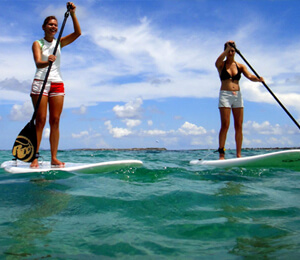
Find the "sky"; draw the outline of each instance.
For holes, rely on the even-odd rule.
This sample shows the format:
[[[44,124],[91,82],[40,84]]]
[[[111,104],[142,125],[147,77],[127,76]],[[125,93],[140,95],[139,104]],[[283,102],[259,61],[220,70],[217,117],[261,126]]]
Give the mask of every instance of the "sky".
[[[106,148],[146,148],[151,147],[173,149],[217,149],[220,120],[218,105],[220,79],[214,63],[223,50],[224,42],[234,40],[238,49],[296,120],[300,123],[300,18],[299,13],[300,1],[296,0],[76,0],[76,12],[83,34],[72,44],[62,49],[61,67],[66,93],[63,113],[61,117],[59,149]],[[29,94],[35,70],[31,47],[33,42],[43,37],[42,24],[46,16],[55,15],[59,23],[59,30],[66,11],[66,1],[56,0],[0,0],[0,149],[11,149],[18,134],[31,118],[33,110]],[[261,83],[252,82],[242,77],[240,86],[244,100],[244,148],[299,147],[300,140],[299,129]],[[226,149],[235,149],[233,117],[227,137]],[[49,149],[49,123],[44,130],[41,149]],[[71,33],[73,29],[70,16],[64,29],[63,36]],[[236,62],[245,63],[237,53]]]

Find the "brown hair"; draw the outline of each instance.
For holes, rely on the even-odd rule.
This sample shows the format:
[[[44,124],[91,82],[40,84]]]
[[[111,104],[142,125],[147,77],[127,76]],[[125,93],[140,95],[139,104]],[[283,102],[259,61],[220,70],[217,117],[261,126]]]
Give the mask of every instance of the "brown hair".
[[[50,20],[55,19],[57,22],[57,18],[54,16],[49,16],[45,18],[42,28],[44,29],[44,28],[48,23]]]
[[[227,41],[224,45],[224,52],[226,50],[227,46]],[[229,44],[230,47],[236,46],[235,45],[233,42],[233,44]],[[233,46],[232,46],[232,45],[233,45]]]

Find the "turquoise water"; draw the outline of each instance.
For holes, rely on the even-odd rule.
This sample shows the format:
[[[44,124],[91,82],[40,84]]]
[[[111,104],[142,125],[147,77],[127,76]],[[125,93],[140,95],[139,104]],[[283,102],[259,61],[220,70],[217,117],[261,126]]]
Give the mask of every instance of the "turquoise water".
[[[231,259],[298,259],[300,255],[300,172],[287,169],[215,169],[189,165],[189,161],[198,158],[216,158],[216,154],[207,150],[198,151],[59,151],[59,159],[71,162],[93,162],[124,159],[136,159],[144,161],[144,168],[127,168],[116,171],[90,175],[54,172],[42,174],[9,174],[0,169],[0,259]],[[11,159],[10,151],[0,151],[1,162]],[[265,153],[265,150],[244,151],[244,156]],[[49,161],[49,151],[42,151],[42,156]]]

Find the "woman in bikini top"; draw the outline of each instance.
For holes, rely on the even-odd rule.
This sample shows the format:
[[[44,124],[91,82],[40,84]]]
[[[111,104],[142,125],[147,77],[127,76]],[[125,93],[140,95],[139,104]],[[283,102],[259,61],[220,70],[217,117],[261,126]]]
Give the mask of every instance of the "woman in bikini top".
[[[237,75],[236,73],[233,77],[232,75],[228,73],[226,66],[226,61],[224,61],[224,65],[222,70],[220,76],[221,81],[228,80],[226,79],[231,79],[233,83],[233,81],[236,81],[234,80],[239,81],[241,77],[241,72],[236,62],[234,62],[236,66],[237,70]]]
[[[219,72],[219,74],[221,82],[221,90],[232,91],[238,91],[240,90],[239,85],[239,79],[240,81],[241,77],[242,72],[248,78],[251,74],[247,71],[246,67],[242,64],[237,63],[234,59],[235,55],[235,48],[231,47],[227,42],[224,47],[224,51],[218,58],[216,62],[216,66]],[[246,71],[246,75],[245,74]]]
[[[235,49],[231,46],[236,43],[232,41],[225,42],[224,50],[217,59],[215,65],[219,73],[221,81],[221,91],[232,91],[232,95],[238,96],[236,91],[240,91],[239,81],[242,73],[246,78],[252,81],[257,82],[262,82],[265,80],[262,78],[258,78],[254,75],[249,72],[244,64],[237,63],[234,59],[235,53]],[[220,114],[221,120],[221,126],[219,134],[219,149],[220,159],[225,159],[225,154],[224,150],[227,134],[229,127],[231,110],[234,118],[235,131],[236,151],[236,157],[241,157],[241,152],[243,135],[242,131],[243,117],[243,107],[229,108],[231,107],[219,107]]]

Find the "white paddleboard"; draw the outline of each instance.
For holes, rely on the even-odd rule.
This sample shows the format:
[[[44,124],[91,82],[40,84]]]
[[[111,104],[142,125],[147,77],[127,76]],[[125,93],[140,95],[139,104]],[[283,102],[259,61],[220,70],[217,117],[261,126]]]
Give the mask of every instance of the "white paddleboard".
[[[19,173],[31,173],[38,172],[61,171],[67,172],[88,173],[97,173],[111,171],[126,167],[138,167],[143,165],[143,162],[139,160],[120,160],[116,161],[111,161],[94,163],[90,164],[84,163],[71,163],[69,162],[65,163],[65,167],[57,168],[59,167],[51,167],[50,162],[46,161],[40,163],[39,168],[31,168],[30,163],[26,163],[21,161],[6,161],[1,164],[1,168],[10,173],[16,174]]]
[[[221,160],[194,160],[190,161],[190,165],[203,165],[216,167],[220,168],[243,167],[270,167],[295,168],[300,169],[300,149],[295,149],[293,150],[288,150],[273,152],[265,154],[258,155],[246,157],[229,159]]]

